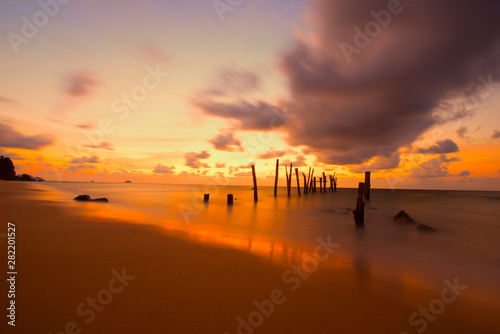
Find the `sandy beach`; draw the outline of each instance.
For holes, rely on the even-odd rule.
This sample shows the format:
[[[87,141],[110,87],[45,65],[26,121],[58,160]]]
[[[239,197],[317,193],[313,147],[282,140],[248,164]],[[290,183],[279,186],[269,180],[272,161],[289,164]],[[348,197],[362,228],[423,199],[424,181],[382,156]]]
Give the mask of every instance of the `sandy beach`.
[[[16,231],[16,327],[8,326],[5,314],[2,328],[14,333],[321,333],[492,333],[500,332],[496,317],[499,311],[498,304],[469,298],[465,289],[451,277],[445,277],[432,288],[417,281],[410,282],[379,280],[361,266],[352,268],[323,266],[323,259],[336,257],[333,241],[325,240],[310,252],[315,255],[286,268],[240,250],[210,247],[189,242],[180,237],[168,236],[157,227],[102,220],[92,221],[55,203],[36,200],[33,195],[36,190],[31,185],[17,182],[0,182],[2,250],[1,262],[4,273],[6,266],[6,244],[7,222],[15,223]],[[5,312],[7,284],[3,279],[2,298]]]

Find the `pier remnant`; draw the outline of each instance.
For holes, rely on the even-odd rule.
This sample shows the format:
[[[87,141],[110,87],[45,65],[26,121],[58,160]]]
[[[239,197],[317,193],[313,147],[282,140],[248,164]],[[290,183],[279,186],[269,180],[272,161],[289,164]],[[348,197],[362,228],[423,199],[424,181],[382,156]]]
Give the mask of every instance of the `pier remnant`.
[[[204,203],[208,203],[209,201],[210,194],[204,194]]]
[[[233,194],[228,194],[227,197],[227,204],[229,205],[233,205]]]
[[[307,178],[306,175],[302,172],[304,184],[304,194],[307,194],[308,192],[307,182]]]
[[[255,169],[255,165],[252,165],[252,170],[254,190],[254,202],[257,202],[258,200],[258,195],[257,182]]]
[[[364,226],[364,206],[365,204],[363,199],[364,197],[363,192],[364,194],[365,184],[362,182],[360,182],[358,187],[358,191],[356,208],[353,212],[355,222],[356,226]]]
[[[279,159],[277,159],[276,162],[275,180],[274,189],[274,197],[277,197],[278,178],[279,172]]]
[[[295,168],[296,176],[297,186],[298,196],[301,196],[300,188],[300,184],[299,175],[298,168]]]
[[[325,193],[327,192],[326,187],[327,182],[326,175],[323,171],[323,192]]]

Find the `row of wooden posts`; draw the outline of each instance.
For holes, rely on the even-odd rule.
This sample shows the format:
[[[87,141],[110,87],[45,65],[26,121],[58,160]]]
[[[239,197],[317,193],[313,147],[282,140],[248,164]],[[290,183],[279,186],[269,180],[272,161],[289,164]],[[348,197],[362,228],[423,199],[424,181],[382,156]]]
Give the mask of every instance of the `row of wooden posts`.
[[[356,208],[353,212],[355,223],[358,226],[364,226],[364,211],[365,201],[370,200],[371,174],[368,170],[365,174],[365,182],[360,182],[358,188],[358,192]],[[303,180],[303,194],[316,193],[317,189],[317,183],[319,182],[320,193],[327,193],[327,175],[323,172],[318,181],[314,173],[314,168],[309,167],[309,171],[307,175],[302,172]],[[289,168],[285,165],[285,172],[287,187],[287,194],[289,198],[291,194],[293,171],[293,164],[291,163]],[[255,165],[251,165],[252,170],[254,197],[254,201],[258,202],[258,192]],[[337,180],[336,173],[328,176],[330,182],[329,191],[333,192],[337,192]],[[279,173],[279,158],[276,162],[275,180],[274,187],[274,196],[277,196]],[[301,196],[300,178],[298,168],[295,168],[295,172],[298,196]],[[233,205],[234,199],[233,194],[227,194],[227,205]],[[204,194],[204,203],[209,203],[209,194]]]
[[[307,175],[302,172],[303,180],[303,194],[316,193],[317,191],[317,184],[319,181],[319,188],[321,193],[327,193],[327,175],[323,172],[321,177],[318,180],[314,173],[314,168],[309,167],[309,170]],[[287,193],[290,198],[291,195],[293,171],[293,164],[291,163],[289,167],[285,166]],[[254,194],[254,201],[258,202],[258,191],[255,165],[252,165],[253,186]],[[332,175],[328,175],[330,183],[328,190],[332,192],[337,192],[337,181],[336,172]],[[276,167],[274,189],[274,196],[277,196],[279,173],[279,158],[276,161]],[[301,196],[301,190],[299,172],[298,168],[295,168],[295,172],[298,196]],[[227,204],[232,205],[234,201],[233,195],[228,193]],[[209,194],[204,194],[204,202],[209,203]]]

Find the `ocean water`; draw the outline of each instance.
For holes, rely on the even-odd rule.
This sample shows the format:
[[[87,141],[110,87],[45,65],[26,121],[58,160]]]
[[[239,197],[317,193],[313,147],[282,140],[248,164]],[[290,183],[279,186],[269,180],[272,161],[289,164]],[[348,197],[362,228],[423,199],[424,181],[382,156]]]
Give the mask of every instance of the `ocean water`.
[[[319,193],[297,196],[297,189],[293,187],[291,197],[287,196],[285,187],[280,188],[278,197],[273,197],[273,187],[259,187],[259,202],[254,203],[251,186],[190,185],[47,182],[33,185],[45,191],[35,193],[42,200],[58,202],[96,221],[106,221],[110,219],[121,222],[158,225],[167,233],[214,246],[237,248],[254,253],[279,265],[288,266],[297,258],[307,256],[318,244],[318,237],[339,244],[334,255],[325,265],[348,267],[360,275],[376,275],[386,279],[395,279],[409,283],[417,282],[431,286],[441,285],[443,280],[458,277],[461,284],[474,287],[473,292],[478,296],[500,296],[498,282],[500,278],[500,192],[467,191],[395,190],[372,189],[370,201],[366,203],[365,228],[361,230],[355,228],[352,212],[356,202],[357,189],[340,189],[335,193]],[[438,232],[428,233],[417,231],[414,227],[394,223],[393,216],[400,210],[404,210],[416,221],[436,228]],[[78,194],[87,194],[94,198],[107,197],[111,203],[83,203],[72,200]],[[233,194],[235,198],[233,207],[226,204],[227,194]],[[210,193],[210,201],[206,206],[203,202],[203,193]]]

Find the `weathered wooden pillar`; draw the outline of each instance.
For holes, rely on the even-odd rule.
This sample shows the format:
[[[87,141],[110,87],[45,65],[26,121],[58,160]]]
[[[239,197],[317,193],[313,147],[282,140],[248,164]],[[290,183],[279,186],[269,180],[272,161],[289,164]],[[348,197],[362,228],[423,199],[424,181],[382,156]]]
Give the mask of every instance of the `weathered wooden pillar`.
[[[305,174],[303,173],[302,172],[304,183],[304,194],[308,194],[307,179]]]
[[[296,176],[297,186],[298,196],[301,196],[300,187],[300,182],[299,177],[298,168],[295,168]]]
[[[320,176],[319,180],[320,186],[320,193],[324,192],[323,191],[322,184],[323,184],[323,180]]]
[[[334,192],[338,191],[337,190],[337,180],[336,173],[335,171],[333,176],[334,184]]]
[[[313,177],[313,190],[314,188],[313,192],[316,193],[316,189],[317,191],[316,186],[316,177]]]
[[[353,212],[355,223],[358,226],[363,226],[364,224],[364,204],[365,204],[363,199],[364,195],[363,195],[365,187],[365,184],[362,182],[360,182],[358,187],[358,191],[356,208]]]
[[[323,171],[323,191],[324,193],[328,192],[326,190],[326,185],[327,181],[326,179],[326,175]]]
[[[285,166],[286,185],[286,192],[288,197],[290,197],[291,194],[290,189],[290,185],[288,171],[288,166]],[[290,175],[292,175],[292,171],[290,171]]]
[[[227,197],[227,204],[229,205],[233,205],[233,194],[228,194]]]
[[[209,201],[210,194],[204,194],[204,203],[208,203]]]
[[[257,202],[258,200],[257,180],[256,178],[255,165],[252,165],[253,185],[254,183],[254,201]]]
[[[365,180],[364,185],[365,183],[364,196],[365,200],[370,200],[370,189],[371,185],[370,181],[371,175],[370,176],[371,172],[370,171],[366,171],[365,174]]]
[[[275,180],[274,189],[274,197],[278,196],[277,195],[278,180],[279,170],[279,159],[277,159],[276,162]]]

